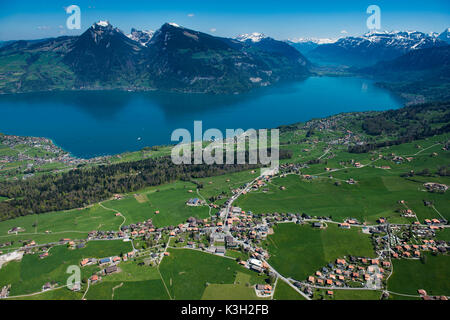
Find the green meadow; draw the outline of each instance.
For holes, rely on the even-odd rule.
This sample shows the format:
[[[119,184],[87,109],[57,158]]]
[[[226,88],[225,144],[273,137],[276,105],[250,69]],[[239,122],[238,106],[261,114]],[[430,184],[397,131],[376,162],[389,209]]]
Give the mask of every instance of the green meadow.
[[[406,260],[408,259],[393,260],[393,268],[394,272],[388,281],[388,290],[396,293],[414,295],[418,295],[417,289],[423,289],[427,291],[428,295],[450,295],[450,290],[449,271],[448,267],[450,262],[450,256],[444,255],[433,256],[432,254],[426,254],[425,263],[419,260]]]
[[[66,284],[67,278],[71,275],[66,273],[68,267],[72,265],[79,265],[80,261],[85,258],[101,258],[128,252],[132,249],[130,242],[116,241],[94,241],[88,242],[85,248],[73,250],[64,245],[57,246],[50,249],[48,258],[40,259],[37,254],[31,255],[24,255],[21,262],[14,261],[2,266],[0,270],[0,287],[7,284],[11,284],[10,296],[22,295],[40,291],[43,285],[47,282],[57,282],[58,286]],[[98,270],[98,266],[88,266],[81,269],[82,273],[82,278],[90,277],[94,272]]]
[[[325,216],[331,216],[333,220],[342,221],[348,218],[355,218],[361,221],[373,223],[380,217],[390,217],[391,222],[404,223],[412,222],[412,219],[401,217],[400,213],[395,210],[399,208],[398,201],[405,200],[410,208],[417,214],[419,220],[422,221],[427,218],[439,218],[438,214],[430,207],[424,207],[423,199],[433,200],[437,209],[446,217],[450,217],[449,205],[450,199],[450,194],[427,193],[423,191],[423,184],[413,181],[393,176],[374,168],[363,168],[358,170],[367,177],[357,177],[358,184],[351,185],[341,181],[340,186],[334,183],[338,180],[320,176],[310,181],[303,180],[297,175],[289,175],[285,177],[273,179],[267,187],[268,191],[259,190],[251,192],[239,198],[236,204],[246,210],[250,210],[256,213],[281,212],[306,212],[310,215]],[[347,180],[350,176],[340,176],[339,180]],[[286,190],[279,190],[283,185]],[[332,177],[338,176],[334,172]]]
[[[283,281],[279,279],[276,286],[274,295],[274,299],[277,300],[307,300],[303,296],[293,289],[293,288]]]
[[[326,292],[329,290],[316,289],[314,293],[313,299],[320,300],[351,300],[355,301],[360,300],[381,300],[381,291],[371,290],[339,290],[333,289],[333,295],[330,295]]]
[[[263,299],[256,296],[254,288],[239,284],[211,284],[206,287],[201,299],[204,300],[254,300]]]
[[[248,298],[254,298],[247,285],[251,286],[257,283],[264,283],[265,277],[246,269],[239,265],[232,259],[225,258],[193,250],[185,249],[169,249],[170,255],[164,258],[159,268],[165,283],[170,293],[171,298],[179,300],[188,299],[199,299],[203,298],[208,299],[220,298],[239,299],[243,297]],[[241,273],[248,276],[243,279],[242,275],[236,279],[236,276]],[[235,293],[230,289],[236,287],[239,289]],[[221,287],[225,292],[218,288],[224,284],[228,286]],[[210,285],[214,285],[211,289],[207,289]]]
[[[88,300],[162,300],[167,300],[169,298],[162,282],[160,279],[133,281],[112,281],[103,279],[101,282],[91,285],[85,297]]]
[[[270,255],[269,263],[279,272],[286,277],[291,277],[299,281],[304,280],[322,267],[330,263],[334,263],[335,259],[349,255],[371,257],[375,256],[369,236],[361,233],[361,229],[353,227],[350,230],[337,228],[337,225],[329,223],[327,228],[321,230],[313,228],[310,224],[304,225],[299,225],[291,223],[278,224],[274,228],[274,234],[269,235],[264,245],[268,250]]]
[[[203,187],[199,191],[201,196],[205,198],[209,202],[210,197],[216,197],[222,195],[224,199],[217,200],[213,202],[219,205],[222,204],[228,198],[232,195],[231,190],[240,187],[256,178],[260,172],[259,168],[254,170],[245,171],[211,177],[196,179],[196,182],[200,183]]]
[[[83,209],[76,209],[67,211],[30,215],[0,222],[0,243],[13,241],[12,249],[21,247],[20,240],[33,240],[39,244],[54,242],[58,241],[62,238],[79,239],[83,239],[87,237],[87,233],[93,230],[116,230],[122,222],[123,218],[115,216],[113,212],[106,210],[97,204]],[[26,230],[15,235],[10,235],[7,231],[14,227],[20,227]]]
[[[103,204],[105,207],[119,211],[126,219],[126,224],[140,222],[152,219],[154,225],[158,227],[183,223],[191,216],[202,218],[209,217],[209,208],[206,206],[195,207],[187,206],[186,203],[189,199],[198,197],[195,191],[196,185],[189,182],[176,182],[162,186],[149,188],[131,195],[127,195],[124,199],[105,201]],[[187,192],[190,190],[194,191],[191,193]],[[154,213],[159,210],[158,214]]]

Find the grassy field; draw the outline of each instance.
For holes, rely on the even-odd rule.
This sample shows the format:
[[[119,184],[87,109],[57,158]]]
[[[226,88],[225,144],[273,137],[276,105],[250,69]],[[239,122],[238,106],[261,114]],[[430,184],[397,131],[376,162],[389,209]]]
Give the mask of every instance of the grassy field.
[[[439,240],[443,240],[449,242],[450,240],[450,228],[446,228],[442,230],[441,230],[436,233],[436,238]]]
[[[450,256],[446,255],[442,255],[434,256],[430,254],[427,254],[425,264],[418,260],[408,260],[402,259],[393,261],[394,274],[389,278],[388,285],[388,290],[396,293],[414,295],[418,295],[417,290],[420,289],[425,289],[429,295],[450,295],[450,290],[449,271],[448,267],[450,262]]]
[[[241,260],[247,260],[249,258],[249,254],[247,253],[242,252],[240,251],[227,249],[225,254],[226,256],[231,257],[237,259],[237,258],[241,258]]]
[[[274,297],[275,300],[306,300],[302,295],[297,292],[290,286],[282,280],[278,280],[275,290]]]
[[[245,295],[250,298],[248,289],[247,283],[251,285],[258,283],[264,283],[265,277],[259,276],[255,273],[244,268],[231,259],[224,258],[209,254],[187,249],[169,249],[170,256],[164,258],[159,268],[163,278],[172,298],[180,300],[187,299],[201,299],[206,294],[207,299],[213,299],[215,294],[220,294],[220,298],[224,298],[223,293],[214,286],[206,291],[204,290],[211,285],[232,285],[226,287],[230,298],[236,299],[237,295]],[[245,284],[240,281],[235,282],[238,272],[249,276]],[[235,294],[229,290],[234,285],[239,285],[239,290]]]
[[[263,299],[257,297],[254,288],[239,284],[209,284],[205,289],[201,300],[254,300]]]
[[[165,300],[169,299],[168,295],[160,278],[156,279],[142,280],[138,280],[134,281],[130,280],[112,280],[108,277],[104,277],[101,282],[91,285],[87,294],[86,295],[86,300]]]
[[[125,283],[114,291],[114,299],[117,300],[165,300],[169,299],[168,295],[162,282],[159,278],[158,280],[150,280],[130,282]]]
[[[140,222],[152,219],[154,225],[158,227],[170,225],[174,225],[185,222],[190,216],[201,218],[209,217],[209,209],[207,206],[195,207],[186,206],[186,202],[191,198],[199,197],[195,192],[196,188],[195,184],[188,182],[176,182],[162,186],[149,188],[136,193],[137,197],[133,194],[125,197],[124,199],[107,201],[103,203],[104,206],[121,212],[126,219],[126,224]],[[193,193],[189,193],[188,190],[193,190]],[[156,210],[160,213],[155,214]]]
[[[206,287],[201,300],[258,300],[262,299],[263,300],[269,298],[261,298],[257,297],[254,289],[252,285],[252,279],[253,275],[248,273],[237,272],[233,284],[210,284]]]
[[[323,300],[380,300],[381,296],[381,292],[372,290],[332,290],[334,295],[328,295],[327,290],[317,289],[314,293],[314,299]]]
[[[11,298],[11,300],[81,300],[83,293],[84,292],[75,292],[70,290],[66,288],[59,288],[59,289],[48,291],[43,292],[35,295],[15,298]]]
[[[128,252],[132,249],[130,242],[116,241],[91,241],[83,249],[71,250],[64,246],[58,246],[51,249],[47,258],[40,259],[38,255],[25,255],[21,262],[11,262],[3,266],[0,270],[0,286],[11,284],[11,296],[27,294],[41,291],[42,286],[47,282],[55,281],[60,285],[65,285],[69,275],[65,272],[70,265],[78,265],[81,260],[88,257],[101,258]],[[89,266],[81,269],[82,273],[82,278],[89,277],[99,268],[96,266]]]
[[[393,222],[409,223],[411,219],[404,218],[395,210],[399,208],[397,201],[405,200],[421,221],[427,218],[440,218],[432,208],[423,206],[423,199],[433,200],[437,209],[446,217],[450,217],[449,205],[450,199],[450,194],[427,193],[423,192],[423,183],[416,182],[393,176],[374,168],[361,168],[362,175],[367,173],[367,177],[353,177],[360,180],[355,186],[342,182],[340,186],[335,185],[336,180],[321,176],[311,181],[306,181],[295,175],[274,179],[268,186],[267,193],[261,190],[250,193],[239,198],[236,204],[246,210],[250,210],[257,213],[276,212],[306,212],[311,215],[324,216],[330,216],[335,220],[340,221],[350,217],[373,223],[380,217],[388,217]],[[350,174],[347,178],[344,173],[338,180],[344,180],[350,178]],[[282,185],[287,190],[279,190]],[[338,175],[333,173],[334,178]]]
[[[223,195],[223,199],[217,200],[213,202],[219,205],[223,203],[227,198],[231,196],[231,190],[240,187],[256,178],[259,175],[260,171],[256,170],[252,173],[253,169],[248,171],[245,171],[234,173],[205,178],[196,179],[197,182],[202,184],[203,187],[199,190],[200,194],[207,200],[212,197],[215,197],[219,195]]]
[[[284,276],[293,278],[297,280],[304,280],[307,276],[311,275],[320,268],[331,262],[346,255],[373,257],[374,255],[373,249],[368,235],[362,234],[359,228],[353,228],[349,230],[339,229],[335,224],[328,224],[328,228],[322,230],[314,229],[310,224],[301,226],[291,223],[285,223],[274,226],[274,235],[269,235],[264,245],[269,250],[270,256],[269,263]]]
[[[34,240],[37,244],[44,243],[55,242],[62,238],[82,239],[87,237],[87,233],[93,230],[116,230],[122,222],[123,218],[115,216],[113,212],[107,210],[98,205],[94,205],[87,208],[81,209],[77,209],[61,212],[56,212],[24,216],[14,219],[0,222],[0,243],[11,241],[15,242],[12,246],[13,249],[21,246],[18,240]],[[15,235],[9,235],[8,232],[13,227],[20,227],[26,230]],[[50,234],[45,232],[50,230]]]

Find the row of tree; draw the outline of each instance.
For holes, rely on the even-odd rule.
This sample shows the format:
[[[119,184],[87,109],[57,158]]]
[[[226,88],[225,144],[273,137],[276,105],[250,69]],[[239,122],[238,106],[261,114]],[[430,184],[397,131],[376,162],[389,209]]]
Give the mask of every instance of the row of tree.
[[[0,220],[10,219],[19,216],[78,208],[110,198],[113,194],[131,192],[150,186],[159,185],[178,180],[189,181],[200,178],[220,175],[245,170],[259,168],[259,164],[216,164],[212,165],[200,164],[185,164],[177,165],[173,163],[170,157],[159,158],[114,164],[80,168],[59,174],[49,174],[35,177],[26,180],[0,183],[0,195],[8,198],[11,200],[0,202]],[[293,153],[280,150],[280,158],[289,158]]]

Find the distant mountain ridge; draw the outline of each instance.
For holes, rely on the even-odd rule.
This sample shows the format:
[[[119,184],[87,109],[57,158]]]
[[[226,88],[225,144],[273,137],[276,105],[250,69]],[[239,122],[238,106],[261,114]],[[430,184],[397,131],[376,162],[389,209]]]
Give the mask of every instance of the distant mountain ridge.
[[[405,98],[410,103],[418,103],[426,101],[445,101],[450,99],[450,45],[415,50],[389,61],[382,61],[370,67],[360,69],[357,71],[365,76],[369,75],[377,79],[379,86],[388,89]]]
[[[435,36],[416,31],[395,31],[393,32],[371,32],[359,37],[347,37],[341,38],[333,43],[319,45],[308,52],[307,57],[316,61],[333,63],[360,67],[369,66],[383,60],[391,60],[411,51],[421,49],[443,46],[448,44],[440,38]]]
[[[174,23],[166,23],[154,33],[133,29],[128,36],[105,20],[94,24],[79,36],[54,38],[38,41],[17,41],[0,48],[0,77],[6,80],[0,84],[0,93],[54,90],[103,89],[148,90],[160,90],[207,93],[237,93],[285,80],[303,79],[309,75],[309,61],[299,52],[285,43],[271,38],[265,38],[258,42],[250,43],[228,38],[223,38],[184,28]]]
[[[448,43],[449,45],[450,43],[450,28],[445,29],[442,33],[437,36],[437,38]]]
[[[362,69],[365,72],[378,75],[396,74],[397,77],[410,77],[405,73],[410,72],[432,72],[432,76],[435,77],[445,76],[450,78],[450,45],[445,46],[428,48],[413,51],[389,61],[381,61],[374,65],[374,66]]]

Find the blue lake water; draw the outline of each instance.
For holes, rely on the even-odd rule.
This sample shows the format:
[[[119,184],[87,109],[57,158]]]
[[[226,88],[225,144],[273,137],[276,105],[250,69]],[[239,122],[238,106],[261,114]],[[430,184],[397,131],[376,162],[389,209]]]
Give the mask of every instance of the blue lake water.
[[[296,123],[343,112],[394,109],[402,105],[400,101],[385,90],[375,87],[370,80],[347,77],[311,77],[304,81],[274,86],[241,95],[219,95],[179,94],[155,92],[60,92],[38,93],[0,96],[0,132],[7,134],[47,137],[52,139],[55,143],[76,156],[88,158],[103,155],[139,150],[146,146],[170,144],[171,133],[174,129],[183,128],[193,131],[193,120],[203,120],[203,131],[210,128],[219,128],[225,135],[225,129],[273,128],[280,125]]]

